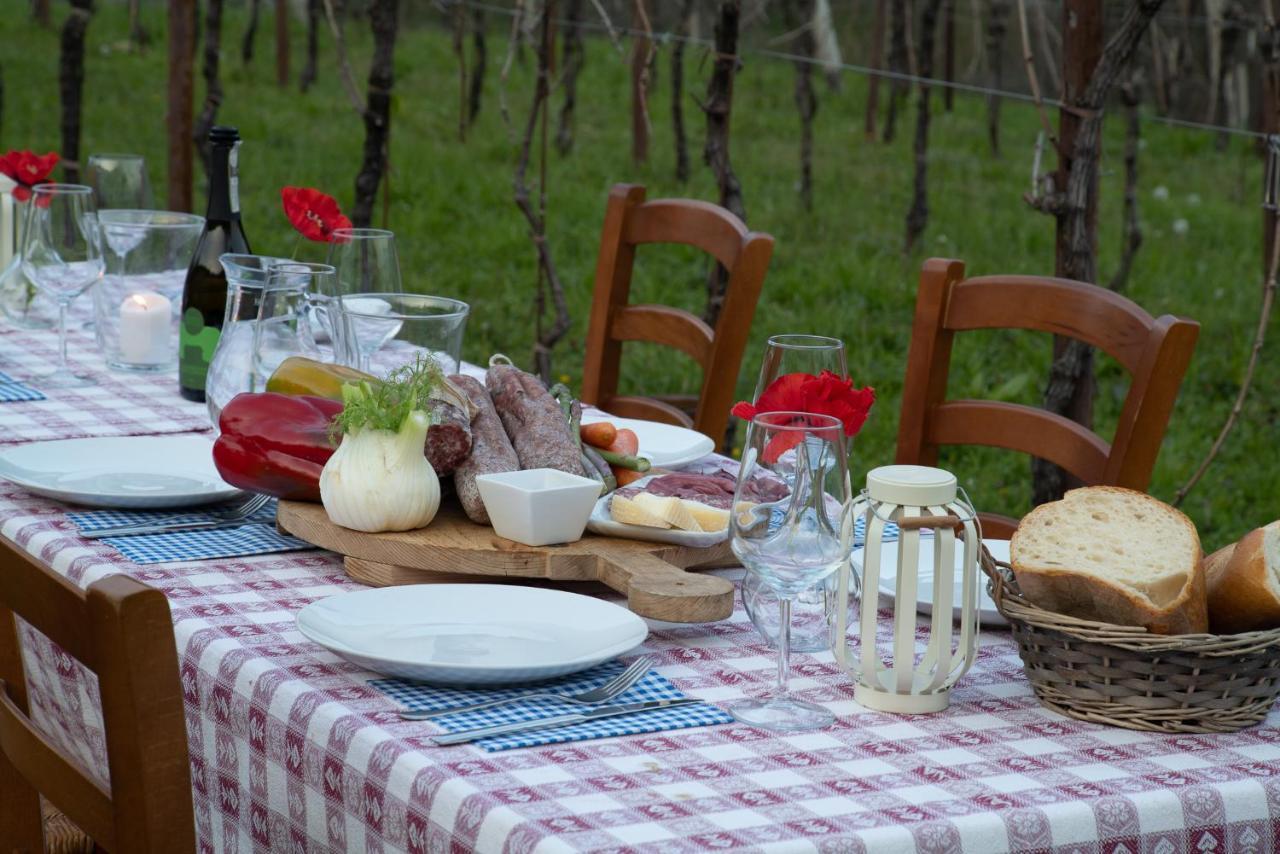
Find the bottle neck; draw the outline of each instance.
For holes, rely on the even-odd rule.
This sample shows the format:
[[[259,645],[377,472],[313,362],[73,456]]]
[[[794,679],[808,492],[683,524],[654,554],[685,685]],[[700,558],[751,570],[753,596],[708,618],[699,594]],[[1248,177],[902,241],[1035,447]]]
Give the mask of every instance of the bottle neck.
[[[239,143],[230,146],[216,145],[212,148],[209,193],[209,201],[207,215],[207,220],[227,222],[240,219],[240,209],[238,187],[238,168],[237,164]]]

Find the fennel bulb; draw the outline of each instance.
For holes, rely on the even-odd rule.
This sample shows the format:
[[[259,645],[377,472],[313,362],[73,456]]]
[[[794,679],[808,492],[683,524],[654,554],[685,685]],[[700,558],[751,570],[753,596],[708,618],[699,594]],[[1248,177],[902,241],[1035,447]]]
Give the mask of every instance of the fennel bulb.
[[[434,469],[422,452],[431,418],[424,412],[416,409],[408,413],[395,431],[371,426],[359,426],[347,431],[336,451],[325,465],[320,476],[320,491],[323,506],[331,521],[346,528],[367,532],[402,531],[422,527],[430,523],[438,511],[441,496],[439,481]]]

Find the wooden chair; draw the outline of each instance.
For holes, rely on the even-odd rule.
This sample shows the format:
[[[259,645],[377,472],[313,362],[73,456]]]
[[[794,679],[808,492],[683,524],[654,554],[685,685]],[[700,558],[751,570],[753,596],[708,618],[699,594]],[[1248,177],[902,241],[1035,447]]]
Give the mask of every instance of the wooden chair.
[[[122,574],[103,578],[83,591],[0,538],[0,850],[41,851],[50,840],[42,840],[41,795],[69,817],[101,850],[136,853],[195,851],[195,829],[186,727],[173,624],[164,594]],[[28,716],[27,693],[15,620],[16,614],[98,675],[111,787],[107,788],[37,729]]]
[[[993,276],[964,279],[964,262],[933,258],[925,263],[921,275],[903,392],[896,461],[905,464],[936,465],[941,445],[979,445],[1020,451],[1053,462],[1089,485],[1115,485],[1146,491],[1175,400],[1198,337],[1199,323],[1167,315],[1155,319],[1133,302],[1105,288],[1071,280],[1026,276]],[[1036,330],[1071,337],[1095,346],[1117,360],[1132,377],[1112,443],[1074,422],[1036,407],[982,400],[945,400],[954,333],[962,331],[994,328]],[[1006,539],[1017,525],[1015,519],[983,513],[983,530],[987,535]]]
[[[586,349],[582,399],[619,416],[654,420],[695,429],[722,444],[741,362],[754,313],[773,250],[773,237],[749,230],[735,215],[718,205],[683,198],[646,201],[644,187],[618,183],[610,192],[603,226]],[[630,305],[629,298],[636,247],[652,243],[672,243],[693,246],[716,258],[729,273],[725,302],[715,329],[687,311],[662,305]],[[666,399],[617,395],[623,341],[651,341],[678,349],[693,357],[703,371],[700,395],[688,401],[693,404],[693,418]]]

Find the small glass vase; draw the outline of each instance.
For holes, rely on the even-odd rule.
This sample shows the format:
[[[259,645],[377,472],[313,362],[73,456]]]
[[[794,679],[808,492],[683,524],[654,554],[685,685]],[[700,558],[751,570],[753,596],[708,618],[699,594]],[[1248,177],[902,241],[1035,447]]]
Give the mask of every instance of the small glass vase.
[[[20,248],[28,202],[15,199],[12,194],[12,182],[8,182],[7,189],[0,187],[0,312],[11,324],[28,329],[51,329],[57,324],[58,305],[29,281],[22,270]],[[0,181],[9,181],[4,176],[0,176]]]

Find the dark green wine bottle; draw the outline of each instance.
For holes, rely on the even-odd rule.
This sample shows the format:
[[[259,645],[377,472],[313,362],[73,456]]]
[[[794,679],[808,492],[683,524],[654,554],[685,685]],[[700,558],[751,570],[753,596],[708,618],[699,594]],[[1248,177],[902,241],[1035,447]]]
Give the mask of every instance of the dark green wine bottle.
[[[203,402],[205,398],[206,375],[224,322],[227,292],[226,274],[219,260],[223,253],[252,253],[241,224],[238,185],[237,157],[240,138],[237,128],[216,126],[210,130],[211,155],[209,197],[206,221],[186,277],[181,308],[179,363],[180,394],[188,400]]]

